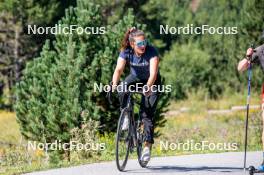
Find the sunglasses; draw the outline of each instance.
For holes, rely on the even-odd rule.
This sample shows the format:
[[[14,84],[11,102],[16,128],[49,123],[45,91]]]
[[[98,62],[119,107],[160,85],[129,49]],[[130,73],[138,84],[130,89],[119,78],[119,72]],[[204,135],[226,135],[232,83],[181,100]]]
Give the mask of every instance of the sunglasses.
[[[147,44],[147,40],[141,40],[143,41],[135,42],[135,43],[137,47],[145,47]]]

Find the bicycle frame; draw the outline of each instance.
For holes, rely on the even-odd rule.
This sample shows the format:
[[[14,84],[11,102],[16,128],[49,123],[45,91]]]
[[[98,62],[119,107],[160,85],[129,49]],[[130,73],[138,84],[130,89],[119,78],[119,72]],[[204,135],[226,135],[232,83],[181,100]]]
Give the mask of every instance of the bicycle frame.
[[[140,115],[136,122],[134,111],[134,101],[133,94],[136,93],[142,94],[142,92],[129,92],[125,95],[129,95],[127,97],[126,106],[123,108],[121,108],[121,114],[119,120],[117,132],[116,143],[116,159],[117,167],[119,171],[123,171],[126,165],[129,153],[129,152],[132,153],[136,147],[136,149],[140,166],[144,168],[147,164],[149,162],[143,162],[139,159],[141,158],[142,144],[144,139],[144,130],[141,124],[142,124],[141,118]],[[123,130],[119,128],[123,127],[122,126],[122,120],[125,114],[125,112],[126,112],[129,118],[129,126],[127,131],[128,133],[125,138],[125,142],[127,143],[127,147],[126,148],[127,150],[123,163],[120,164],[119,160],[120,160],[118,156],[119,156],[119,132]],[[142,128],[143,132],[142,132]]]
[[[133,147],[132,148],[137,146],[137,138],[136,129],[137,127],[135,122],[134,111],[134,104],[133,97],[131,93],[128,93],[127,105],[126,107],[128,110],[130,114],[129,117],[130,115],[130,127],[131,125],[130,130],[131,128],[130,133],[131,135],[129,136],[133,144],[134,145],[129,145]]]

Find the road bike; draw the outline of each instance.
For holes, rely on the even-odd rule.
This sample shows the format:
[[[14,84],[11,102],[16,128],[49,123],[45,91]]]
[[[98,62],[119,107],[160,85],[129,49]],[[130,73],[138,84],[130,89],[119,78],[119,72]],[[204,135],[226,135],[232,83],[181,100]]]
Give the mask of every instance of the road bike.
[[[137,120],[135,119],[134,108],[135,101],[134,100],[134,94],[139,94],[143,95],[143,92],[126,92],[127,98],[126,104],[124,108],[121,109],[121,111],[118,123],[116,136],[115,147],[115,152],[117,169],[120,171],[124,171],[124,170],[126,166],[129,154],[130,153],[132,153],[136,148],[138,161],[141,167],[144,168],[146,167],[148,162],[144,161],[141,160],[141,156],[144,145],[145,136],[144,129],[144,125],[143,123],[140,115],[137,115]],[[109,101],[111,101],[111,95],[108,95]],[[112,92],[112,90],[109,91]],[[126,125],[126,127],[123,126]]]

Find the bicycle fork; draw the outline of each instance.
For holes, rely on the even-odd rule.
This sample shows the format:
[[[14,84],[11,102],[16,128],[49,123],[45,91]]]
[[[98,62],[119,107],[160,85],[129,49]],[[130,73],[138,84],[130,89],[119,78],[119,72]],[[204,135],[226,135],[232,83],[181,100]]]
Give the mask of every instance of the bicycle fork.
[[[129,115],[129,131],[127,139],[128,139],[128,148],[132,154],[132,152],[134,147],[135,147],[136,143],[134,124],[133,117],[133,111],[132,111],[130,106],[127,106],[129,114],[128,117]]]
[[[132,135],[131,136],[132,138],[131,139],[132,143],[132,147],[131,152],[133,149],[134,148],[137,146],[137,134],[136,130],[135,121],[130,121],[133,122],[131,124],[132,128],[131,126],[131,131]]]

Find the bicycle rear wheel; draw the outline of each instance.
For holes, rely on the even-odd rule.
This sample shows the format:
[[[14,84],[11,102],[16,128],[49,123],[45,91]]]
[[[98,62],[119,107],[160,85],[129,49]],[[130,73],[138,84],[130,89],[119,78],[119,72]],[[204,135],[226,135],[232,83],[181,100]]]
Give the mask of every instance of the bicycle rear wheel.
[[[117,129],[116,142],[116,164],[119,171],[123,171],[124,170],[127,163],[129,152],[130,147],[131,143],[130,128],[131,128],[130,115],[129,111],[127,109],[123,109],[120,116]],[[125,123],[124,123],[128,118],[128,126],[126,127],[124,127]]]
[[[147,166],[148,162],[142,161],[141,159],[142,153],[144,146],[144,125],[142,121],[138,121],[137,132],[137,149],[138,161],[141,167],[144,168]]]

